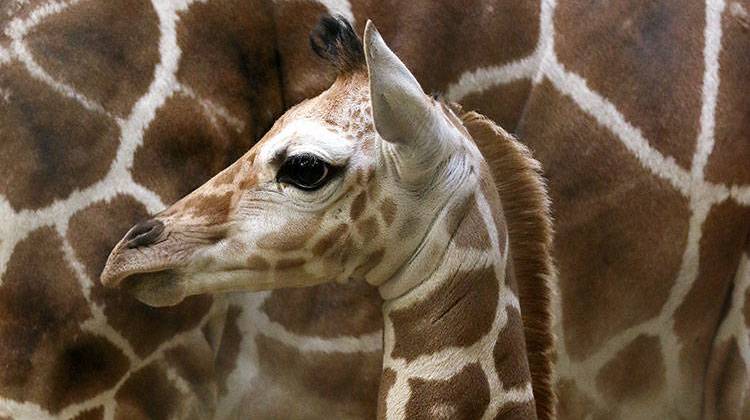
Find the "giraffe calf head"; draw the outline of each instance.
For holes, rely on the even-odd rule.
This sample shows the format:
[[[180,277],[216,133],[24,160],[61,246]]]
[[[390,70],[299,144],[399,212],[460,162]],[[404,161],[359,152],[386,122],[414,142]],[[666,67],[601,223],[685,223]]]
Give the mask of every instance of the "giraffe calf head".
[[[290,109],[246,155],[193,192],[147,222],[134,226],[112,252],[100,279],[105,285],[126,287],[139,299],[151,305],[173,305],[188,295],[233,290],[258,290],[311,285],[360,277],[377,286],[394,276],[416,251],[450,196],[473,189],[472,175],[478,171],[467,156],[479,154],[449,110],[424,93],[414,77],[390,49],[369,21],[366,29],[364,47],[347,21],[326,17],[310,38],[314,50],[339,68],[339,77],[327,91]]]

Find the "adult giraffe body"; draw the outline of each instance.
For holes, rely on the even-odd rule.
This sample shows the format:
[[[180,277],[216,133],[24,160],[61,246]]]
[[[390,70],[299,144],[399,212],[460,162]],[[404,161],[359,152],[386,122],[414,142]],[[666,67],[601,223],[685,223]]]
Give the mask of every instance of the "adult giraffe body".
[[[374,2],[241,2],[15,1],[0,3],[0,147],[1,237],[0,355],[4,369],[0,375],[0,415],[41,417],[46,414],[108,416],[154,405],[138,383],[158,384],[161,395],[176,395],[146,415],[156,419],[186,406],[213,410],[215,402],[186,395],[205,395],[199,384],[217,390],[219,417],[254,406],[269,416],[289,408],[292,390],[334,413],[374,413],[374,380],[379,374],[379,301],[357,299],[364,289],[355,284],[340,288],[336,299],[326,287],[234,297],[221,335],[223,344],[215,366],[210,362],[216,349],[198,331],[206,322],[207,300],[198,299],[168,312],[148,309],[123,295],[106,292],[95,281],[109,248],[130,224],[185,194],[245,151],[286,107],[323,89],[332,80],[307,48],[307,33],[326,9],[355,17],[358,26],[371,17],[423,86],[478,109],[520,135],[544,165],[550,185],[557,231],[556,254],[560,272],[558,385],[561,417],[739,417],[744,409],[748,342],[743,311],[747,289],[748,171],[748,84],[748,2],[646,3],[618,7],[569,1],[515,2],[410,2],[385,8]],[[69,365],[86,374],[70,379]],[[191,344],[192,356],[182,358],[184,345]],[[298,311],[286,311],[290,301],[303,307]],[[364,380],[364,387],[349,386],[355,378]],[[328,370],[324,382],[316,373]]]

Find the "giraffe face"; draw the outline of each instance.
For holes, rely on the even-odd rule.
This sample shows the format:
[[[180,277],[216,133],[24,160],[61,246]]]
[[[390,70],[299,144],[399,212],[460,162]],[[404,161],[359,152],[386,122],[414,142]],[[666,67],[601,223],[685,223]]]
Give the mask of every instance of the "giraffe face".
[[[363,278],[375,286],[389,279],[415,252],[443,204],[470,171],[462,145],[468,143],[440,103],[426,96],[417,82],[374,30],[369,30],[367,66],[342,74],[327,91],[290,109],[248,153],[211,180],[146,223],[134,227],[113,250],[102,275],[103,284],[124,286],[143,302],[158,306],[179,303],[186,295],[233,290],[263,290],[314,285],[324,282]]]

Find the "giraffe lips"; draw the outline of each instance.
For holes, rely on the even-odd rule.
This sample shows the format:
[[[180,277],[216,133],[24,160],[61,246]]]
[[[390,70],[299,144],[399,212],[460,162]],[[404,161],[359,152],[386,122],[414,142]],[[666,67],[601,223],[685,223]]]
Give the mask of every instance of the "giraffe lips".
[[[143,273],[138,273],[128,276],[120,282],[120,286],[141,302],[154,307],[172,306],[180,303],[186,296],[186,289],[180,280],[179,276],[172,270],[164,270],[162,271]]]
[[[132,232],[127,234],[113,249],[100,276],[100,281],[105,287],[120,288],[130,293],[140,301],[151,306],[168,306],[177,304],[185,298],[186,294],[183,282],[184,278],[178,272],[180,267],[184,266],[189,257],[196,248],[175,240],[169,235],[164,235],[148,245],[139,244],[133,246]],[[147,230],[146,234],[150,234],[153,229],[144,224],[146,228],[140,229],[138,225],[130,231],[136,231],[138,241],[144,234],[139,230]]]
[[[175,305],[184,300],[186,293],[182,277],[177,271],[181,261],[179,252],[165,256],[160,252],[148,252],[153,250],[128,249],[118,246],[112,253],[99,279],[104,286],[123,289],[145,304],[158,307]]]

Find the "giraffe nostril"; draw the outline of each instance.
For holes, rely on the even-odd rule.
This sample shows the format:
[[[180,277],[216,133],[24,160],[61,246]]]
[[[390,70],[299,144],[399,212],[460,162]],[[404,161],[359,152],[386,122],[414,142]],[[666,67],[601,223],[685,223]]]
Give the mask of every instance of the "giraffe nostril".
[[[153,244],[164,230],[164,223],[155,219],[150,219],[136,224],[125,237],[126,245],[129,248],[134,248]]]

